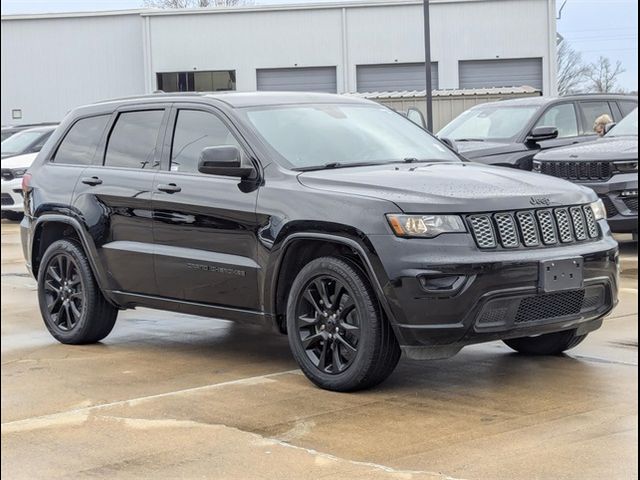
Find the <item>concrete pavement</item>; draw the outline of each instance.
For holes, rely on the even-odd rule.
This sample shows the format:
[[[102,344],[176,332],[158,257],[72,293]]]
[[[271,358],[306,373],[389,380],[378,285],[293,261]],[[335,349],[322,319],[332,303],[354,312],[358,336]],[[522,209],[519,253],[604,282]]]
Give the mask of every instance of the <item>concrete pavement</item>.
[[[424,362],[401,361],[395,373],[379,389],[353,394],[338,394],[314,388],[296,368],[284,337],[256,328],[241,327],[227,322],[143,309],[121,312],[114,331],[102,344],[76,347],[60,345],[45,331],[37,307],[34,282],[24,270],[16,224],[2,221],[2,473],[11,478],[179,478],[303,479],[307,478],[480,479],[574,479],[637,478],[637,361],[638,357],[637,258],[634,244],[624,244],[622,303],[600,329],[565,357],[531,358],[516,355],[500,342],[470,347],[451,360]]]

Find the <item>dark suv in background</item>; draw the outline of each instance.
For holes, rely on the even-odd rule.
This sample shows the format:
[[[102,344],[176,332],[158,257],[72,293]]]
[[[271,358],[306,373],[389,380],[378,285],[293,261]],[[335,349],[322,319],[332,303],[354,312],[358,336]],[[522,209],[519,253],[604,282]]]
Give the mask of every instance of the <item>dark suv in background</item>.
[[[476,105],[458,116],[437,133],[438,137],[454,143],[461,154],[470,160],[487,164],[505,166],[528,170],[532,170],[532,158],[540,151],[592,140],[597,137],[593,129],[595,119],[604,114],[608,114],[614,122],[618,122],[637,107],[637,96],[609,94],[586,94],[563,97],[531,97]]]
[[[542,152],[534,157],[533,169],[537,172],[566,179],[589,187],[596,191],[604,203],[612,231],[619,233],[632,233],[637,237],[638,227],[638,113],[637,108],[618,124],[611,127],[604,137],[592,142]]]
[[[603,206],[593,191],[559,179],[467,162],[411,121],[389,109],[369,101],[326,94],[280,93],[234,93],[214,95],[157,95],[102,103],[77,109],[65,119],[24,177],[25,217],[21,225],[24,253],[29,267],[38,280],[39,305],[46,327],[57,340],[70,344],[98,342],[110,333],[119,310],[141,306],[267,325],[287,334],[293,355],[308,378],[323,388],[344,391],[369,387],[383,381],[393,370],[403,349],[411,359],[448,358],[468,344],[501,339],[516,351],[532,354],[558,354],[580,343],[590,331],[596,330],[617,302],[618,250],[607,225]]]

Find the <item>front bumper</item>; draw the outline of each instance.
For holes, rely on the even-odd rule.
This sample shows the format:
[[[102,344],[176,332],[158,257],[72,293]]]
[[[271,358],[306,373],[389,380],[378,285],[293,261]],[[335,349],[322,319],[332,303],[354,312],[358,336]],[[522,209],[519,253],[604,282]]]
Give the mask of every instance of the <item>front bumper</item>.
[[[577,328],[582,331],[598,328],[600,320],[617,304],[618,264],[618,248],[605,221],[599,223],[604,235],[600,240],[556,247],[502,251],[480,251],[468,234],[447,234],[430,240],[402,239],[391,235],[369,236],[388,278],[382,284],[389,313],[399,343],[404,347],[430,347],[435,354],[431,358],[450,356],[465,345],[500,339],[521,337]],[[520,308],[534,307],[544,294],[539,289],[539,266],[541,261],[581,256],[584,261],[584,287],[572,297],[543,299],[543,310],[541,315],[521,313]],[[444,277],[455,279],[452,291],[426,291],[433,280],[437,283]],[[561,306],[570,301],[574,302],[570,310],[563,310]]]
[[[607,209],[608,221],[612,231],[616,233],[629,233],[638,231],[638,199],[637,194],[634,196],[623,196],[623,192],[638,191],[638,174],[627,173],[615,175],[605,182],[588,182],[580,184],[594,190],[603,201]]]
[[[22,178],[15,178],[8,181],[4,180],[0,180],[2,201],[1,204],[1,208],[2,212],[23,212],[24,209],[22,191]]]

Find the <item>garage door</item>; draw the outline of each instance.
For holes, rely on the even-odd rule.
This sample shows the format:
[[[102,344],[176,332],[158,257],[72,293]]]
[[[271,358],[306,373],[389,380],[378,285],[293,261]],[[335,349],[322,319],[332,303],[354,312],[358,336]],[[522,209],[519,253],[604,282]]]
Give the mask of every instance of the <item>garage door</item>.
[[[301,91],[335,93],[337,92],[336,75],[336,67],[303,67],[297,68],[257,69],[257,89],[261,91]]]
[[[525,59],[506,59],[471,61],[459,61],[459,88],[481,88],[496,87],[519,86],[527,85],[542,90],[542,58],[527,58]]]
[[[357,92],[384,92],[412,90],[424,90],[426,75],[424,63],[406,63],[398,64],[358,65],[356,68]],[[433,89],[438,89],[438,66],[437,62],[432,62],[431,69],[432,85]]]

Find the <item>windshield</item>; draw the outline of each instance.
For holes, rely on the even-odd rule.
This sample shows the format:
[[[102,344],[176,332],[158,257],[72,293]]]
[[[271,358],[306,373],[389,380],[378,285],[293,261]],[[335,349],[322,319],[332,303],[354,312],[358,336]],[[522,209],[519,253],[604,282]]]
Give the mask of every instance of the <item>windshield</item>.
[[[442,138],[447,138],[457,141],[505,141],[513,139],[525,128],[537,110],[538,106],[511,106],[491,105],[467,110],[444,127],[437,135]]]
[[[11,154],[18,154],[23,152],[33,143],[42,136],[43,132],[39,131],[25,130],[27,131],[18,132],[0,143],[2,155]]]
[[[457,156],[425,131],[404,117],[385,107],[368,105],[310,104],[249,109],[245,111],[246,117],[257,132],[281,158],[285,167],[297,169],[320,168],[324,166],[345,167],[357,164],[378,164],[400,161],[461,161]]]
[[[607,133],[606,137],[625,136],[638,136],[638,112],[637,107]]]

